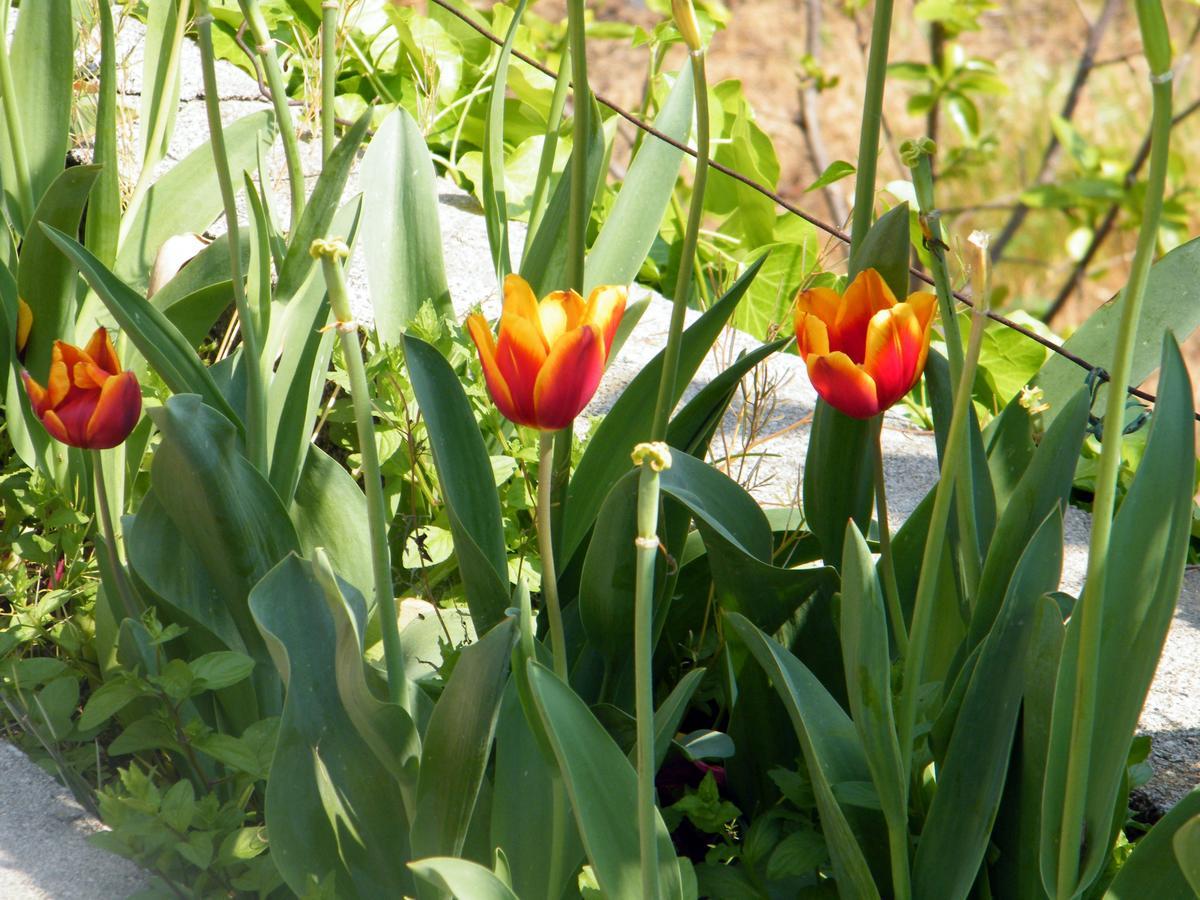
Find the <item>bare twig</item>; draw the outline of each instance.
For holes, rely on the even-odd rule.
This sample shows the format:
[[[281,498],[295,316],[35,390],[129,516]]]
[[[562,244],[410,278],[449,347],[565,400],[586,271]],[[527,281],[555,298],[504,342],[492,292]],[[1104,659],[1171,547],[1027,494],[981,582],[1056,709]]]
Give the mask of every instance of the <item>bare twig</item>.
[[[1085,84],[1096,63],[1096,55],[1103,37],[1121,4],[1121,0],[1107,0],[1095,21],[1090,25],[1084,49],[1081,55],[1069,90],[1060,112],[1059,117],[1070,122]],[[1022,203],[1018,203],[992,245],[991,258],[994,263],[1002,257],[1004,250],[1022,224],[1030,208]],[[1043,183],[1057,161],[1061,148],[1056,131],[1052,131],[1033,182],[1034,186]]]
[[[809,156],[818,175],[824,173],[832,162],[823,140],[819,112],[819,87],[816,76],[811,73],[805,73],[800,93],[800,109],[796,121],[804,137]],[[817,64],[820,48],[820,33],[822,14],[821,0],[805,0],[805,48],[807,57],[813,65]],[[832,218],[835,222],[843,223],[848,220],[849,212],[844,198],[836,185],[830,184],[824,187],[822,192]]]

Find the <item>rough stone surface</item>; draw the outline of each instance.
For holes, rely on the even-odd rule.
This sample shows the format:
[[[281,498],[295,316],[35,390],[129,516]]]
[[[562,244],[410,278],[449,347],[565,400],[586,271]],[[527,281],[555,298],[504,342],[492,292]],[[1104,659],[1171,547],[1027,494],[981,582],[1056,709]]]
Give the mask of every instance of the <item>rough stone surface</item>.
[[[84,835],[102,826],[90,819],[65,791],[16,749],[0,741],[0,898],[120,898],[147,885],[150,877],[129,863],[86,844]],[[713,446],[714,463],[752,490],[765,505],[795,506],[808,437],[806,423],[816,399],[799,359],[777,354],[748,378]],[[1200,570],[1188,570],[1181,599],[1151,693],[1142,715],[1141,730],[1154,738],[1152,759],[1157,775],[1142,791],[1154,807],[1167,808],[1200,782],[1200,595]],[[499,311],[499,292],[488,250],[485,225],[475,201],[447,181],[439,184],[440,214],[448,283],[457,314],[480,305],[490,317]],[[912,512],[936,479],[937,467],[932,436],[891,413],[883,434],[893,528]],[[661,297],[654,297],[607,376],[587,414],[603,414],[642,365],[664,346],[670,307]],[[164,170],[209,139],[197,55],[189,43],[184,58],[181,105]],[[270,106],[259,98],[255,82],[231,64],[218,63],[225,123]],[[1077,594],[1082,585],[1090,521],[1088,515],[1071,508],[1066,517],[1066,551],[1062,589]],[[689,398],[743,350],[757,345],[749,336],[728,330],[718,342],[684,396]],[[140,83],[141,27],[128,19],[120,41],[129,54],[126,100],[136,106]],[[348,280],[358,316],[369,319],[368,289],[360,249],[351,260]],[[269,161],[278,217],[285,223],[289,216],[282,152],[277,142]],[[308,186],[319,170],[319,147],[307,141],[301,146]],[[360,190],[355,172],[347,191],[347,200]],[[514,248],[522,245],[524,234],[518,227],[512,234]],[[637,288],[630,300],[646,296]]]

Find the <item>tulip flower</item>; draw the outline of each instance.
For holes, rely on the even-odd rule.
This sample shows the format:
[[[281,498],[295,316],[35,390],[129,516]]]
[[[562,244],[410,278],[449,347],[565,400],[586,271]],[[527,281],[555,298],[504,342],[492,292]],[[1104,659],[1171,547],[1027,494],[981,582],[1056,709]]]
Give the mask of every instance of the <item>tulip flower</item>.
[[[18,354],[24,351],[33,322],[33,318],[32,311],[28,304],[22,299],[18,297],[18,307],[16,337],[16,347]]]
[[[929,292],[915,292],[899,303],[877,271],[867,268],[854,279],[842,296],[827,288],[813,288],[797,294],[795,324],[799,353],[805,361],[812,384],[820,396],[837,409],[853,418],[866,419],[881,413],[903,397],[914,386],[923,371],[929,347],[931,326],[937,298]]]
[[[510,274],[505,278],[503,310],[496,339],[483,316],[474,313],[467,320],[467,328],[477,348],[489,391],[499,411],[511,421],[549,431],[565,428],[586,406],[598,387],[615,334],[625,307],[626,288],[601,285],[592,291],[586,303],[576,291],[555,291],[546,296],[539,304],[529,284],[521,276]]]
[[[130,371],[122,371],[116,353],[105,329],[100,327],[84,349],[59,341],[54,343],[47,387],[43,387],[26,372],[21,373],[34,411],[49,433],[60,442],[76,447],[96,450],[112,448],[124,441],[137,423],[141,409],[141,393],[135,374]]]

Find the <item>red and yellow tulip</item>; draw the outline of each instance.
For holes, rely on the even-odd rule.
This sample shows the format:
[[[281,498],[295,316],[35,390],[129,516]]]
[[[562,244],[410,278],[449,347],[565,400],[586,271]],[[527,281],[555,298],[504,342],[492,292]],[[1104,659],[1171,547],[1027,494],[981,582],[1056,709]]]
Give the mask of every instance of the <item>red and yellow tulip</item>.
[[[488,389],[499,411],[513,422],[546,430],[565,428],[586,406],[598,387],[610,349],[626,303],[625,287],[601,286],[594,289],[586,302],[576,291],[554,291],[538,302],[528,282],[514,273],[505,277],[503,309],[496,338],[484,318],[476,313],[467,319],[467,327],[479,353]]]
[[[848,416],[863,419],[878,415],[903,397],[917,383],[925,365],[936,304],[934,294],[916,291],[900,303],[876,270],[867,268],[854,279],[841,296],[829,288],[815,288],[799,292],[796,299],[795,324],[799,353],[805,361],[811,381],[819,396]]]
[[[34,411],[49,433],[60,442],[85,449],[108,449],[122,443],[137,423],[141,409],[141,393],[135,374],[130,371],[122,371],[116,353],[105,329],[101,326],[83,349],[58,340],[54,345],[47,386],[43,387],[26,372],[21,373]]]

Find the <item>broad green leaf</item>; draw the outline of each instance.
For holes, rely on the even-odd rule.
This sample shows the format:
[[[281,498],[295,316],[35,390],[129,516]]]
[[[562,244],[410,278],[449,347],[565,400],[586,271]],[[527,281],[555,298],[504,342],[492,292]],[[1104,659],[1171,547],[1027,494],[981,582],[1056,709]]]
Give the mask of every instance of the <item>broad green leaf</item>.
[[[448,362],[433,346],[408,336],[402,341],[414,393],[426,422],[430,444],[443,493],[468,602],[476,628],[481,634],[502,620],[509,599],[506,554],[498,494],[490,487],[494,483],[490,460],[460,381]]]
[[[410,838],[415,856],[461,855],[490,754],[517,633],[516,620],[511,618],[502,621],[479,641],[463,649],[434,710],[425,733]]]
[[[338,634],[322,587],[310,563],[290,554],[254,587],[249,604],[287,688],[266,794],[266,825],[270,832],[272,859],[292,891],[301,896],[314,884],[332,878],[338,897],[365,898],[402,896],[412,892],[412,878],[402,862],[410,858],[407,829],[397,821],[404,808],[400,787],[357,730],[339,695],[337,675]],[[347,587],[343,592],[359,623],[366,617],[362,598]],[[343,642],[353,639],[344,633],[339,637]]]
[[[292,500],[290,512],[303,553],[311,557],[317,548],[322,548],[328,554],[339,577],[348,582],[366,598],[374,596],[370,542],[367,526],[366,498],[356,481],[346,470],[315,444],[310,444],[304,466]]]
[[[1142,463],[1115,517],[1112,528],[1111,546],[1120,550],[1110,555],[1102,592],[1089,598],[1102,616],[1098,673],[1120,673],[1120,678],[1097,675],[1094,732],[1081,737],[1091,747],[1086,780],[1084,826],[1088,835],[1109,835],[1119,789],[1125,772],[1128,746],[1156,668],[1179,595],[1190,532],[1195,453],[1192,392],[1188,374],[1173,336],[1163,337],[1161,389]],[[1043,883],[1055,884],[1067,768],[1072,749],[1071,737],[1080,649],[1080,611],[1088,599],[1086,592],[1068,625],[1058,677],[1043,802],[1041,853]],[[1090,884],[1099,873],[1108,852],[1105,839],[1089,841],[1081,849],[1078,886]]]
[[[141,205],[126,226],[114,271],[120,279],[139,291],[145,289],[151,267],[162,243],[173,235],[189,232],[204,232],[222,211],[222,201],[210,145],[206,142],[182,160],[149,188]],[[275,138],[275,126],[272,112],[263,110],[237,120],[223,130],[231,172],[237,173],[253,169],[260,151],[269,149]]]
[[[43,0],[21,5],[11,43],[10,58],[16,114],[20,121],[24,146],[31,182],[33,204],[37,205],[53,181],[61,174],[69,143],[70,116],[74,91],[74,44],[76,31],[71,0]],[[21,223],[31,211],[14,202],[16,179],[11,153],[5,152],[0,165],[0,178],[10,199],[8,209]],[[0,133],[8,134],[6,126],[0,126]]]
[[[856,172],[855,166],[843,160],[836,160],[827,166],[820,176],[805,189],[806,193],[832,184]]]
[[[1194,844],[1200,810],[1200,790],[1194,790],[1179,801],[1149,832],[1135,843],[1132,852],[1104,894],[1104,900],[1142,900],[1151,896],[1156,900],[1194,900],[1200,892],[1194,873],[1196,860],[1200,858]],[[1184,842],[1191,838],[1191,852],[1185,862],[1178,843],[1180,834],[1184,834]]]
[[[486,112],[482,161],[482,202],[491,256],[498,280],[502,281],[512,270],[509,242],[507,202],[505,192],[504,116],[508,74],[514,43],[528,0],[518,0],[497,60]]]
[[[531,660],[527,664],[528,679],[539,717],[551,744],[589,860],[605,897],[641,897],[640,856],[637,822],[637,775],[633,767],[577,694],[546,668]],[[658,862],[659,895],[666,900],[682,899],[682,881],[672,841],[656,808],[654,816]]]
[[[417,876],[434,888],[446,892],[457,900],[518,900],[518,895],[495,874],[477,863],[451,857],[433,857],[408,864]]]
[[[850,519],[863,531],[869,526],[874,495],[872,458],[875,451],[869,421],[850,418],[822,400],[818,399],[813,416],[803,474],[802,492],[805,520],[811,532],[816,535],[826,562],[839,560],[845,524]]]
[[[658,235],[659,228],[675,187],[683,152],[670,144],[653,138],[646,138],[630,166],[612,208],[607,214],[589,254],[586,264],[585,296],[595,286],[609,284],[629,284],[634,280]],[[691,66],[684,64],[654,124],[657,130],[679,141],[686,141],[692,125],[694,98]]]
[[[930,897],[966,897],[974,884],[989,843],[993,824],[1000,804],[1025,683],[1026,660],[1033,636],[1039,598],[1056,587],[1061,574],[1063,533],[1061,511],[1055,506],[1027,545],[1008,584],[1006,597],[970,676],[944,759],[938,770],[937,788],[918,845],[913,871],[914,895]]]
[[[217,387],[211,375],[181,333],[155,308],[142,296],[107,269],[87,250],[61,232],[44,226],[43,230],[60,250],[77,265],[89,284],[104,303],[124,332],[174,394],[194,393],[241,429],[241,422]]]
[[[631,467],[630,454],[637,442],[648,440],[663,362],[663,351],[647,363],[624,390],[589,441],[568,487],[561,544],[557,552],[561,561],[568,561],[580,547],[612,485]],[[724,296],[683,332],[674,403],[685,389],[762,265],[761,257],[735,283]]]
[[[1165,334],[1173,333],[1178,341],[1184,341],[1200,324],[1200,281],[1195,274],[1200,266],[1200,239],[1194,239],[1166,254],[1151,267],[1138,326],[1130,380],[1133,385],[1139,384],[1153,372],[1159,360],[1160,344]],[[1110,367],[1122,306],[1123,291],[1087,317],[1087,321],[1063,344],[1064,348],[1096,365]],[[1050,408],[1043,414],[1047,424],[1056,417],[1083,383],[1087,373],[1061,356],[1052,354],[1036,376],[1035,383],[1044,391],[1044,399]],[[1104,389],[1098,401],[1103,404]]]
[[[222,310],[218,310],[205,325],[203,317],[173,312],[173,308],[204,289],[220,284],[230,284],[228,305],[232,305],[232,289],[230,279],[230,256],[227,235],[221,235],[189,261],[176,275],[149,298],[149,302],[168,316],[193,345],[198,345]],[[242,270],[246,271],[250,261],[250,240],[245,231],[241,231],[242,243],[240,258]]]
[[[772,188],[776,186],[780,173],[780,164],[774,147],[768,135],[754,120],[754,112],[744,93],[741,80],[729,79],[712,86],[709,92],[709,102],[712,133],[725,138],[714,146],[712,156],[715,161]],[[772,242],[776,216],[774,202],[759,192],[717,170],[712,170],[704,201],[706,209],[716,214],[730,216],[722,229],[727,232],[740,233],[750,247],[762,247]]]
[[[834,793],[834,784],[870,781],[870,770],[853,722],[838,703],[802,663],[739,614],[725,613],[725,620],[746,646],[772,682],[789,715],[803,752],[840,894],[861,898],[878,898],[880,895],[860,843],[869,837],[861,833],[862,823],[868,811],[859,807],[843,810]],[[860,834],[856,834],[851,820],[859,824]]]
[[[75,344],[77,277],[72,260],[61,252],[45,227],[77,234],[82,213],[100,170],[98,166],[80,166],[62,171],[42,197],[21,247],[17,280],[19,295],[29,304],[33,314],[33,322],[25,352],[25,365],[39,382],[44,384],[50,365],[52,346],[57,339]],[[85,323],[84,327],[94,329],[94,323]]]
[[[436,179],[426,143],[414,120],[400,107],[386,118],[369,144],[362,161],[361,182],[371,187],[363,195],[364,252],[376,328],[384,344],[397,344],[403,329],[426,300],[431,300],[440,313],[452,314],[444,267],[437,207]]]
[[[255,665],[255,661],[246,655],[232,651],[215,651],[198,657],[188,662],[187,665],[196,681],[195,687],[200,690],[218,690],[238,683],[249,676]]]
[[[1200,895],[1200,813],[1191,819],[1178,829],[1172,841],[1178,866],[1179,866],[1193,891]]]
[[[93,163],[101,166],[101,172],[90,195],[85,230],[85,245],[108,267],[114,266],[118,245],[121,214],[121,205],[116,124],[117,90],[116,50],[112,8],[106,4],[99,4],[100,60],[99,92],[97,98]]]
[[[844,669],[851,714],[884,815],[891,827],[907,835],[906,784],[907,775],[902,766],[892,702],[892,668],[887,619],[882,594],[868,546],[860,531],[851,523],[847,523],[842,566],[840,628]]]
[[[816,228],[798,219],[801,224],[795,228],[802,233],[798,238],[770,245],[761,249],[770,255],[733,319],[733,325],[761,340],[767,340],[777,334],[791,336],[793,332],[791,313],[797,290],[818,264],[821,244]]]

